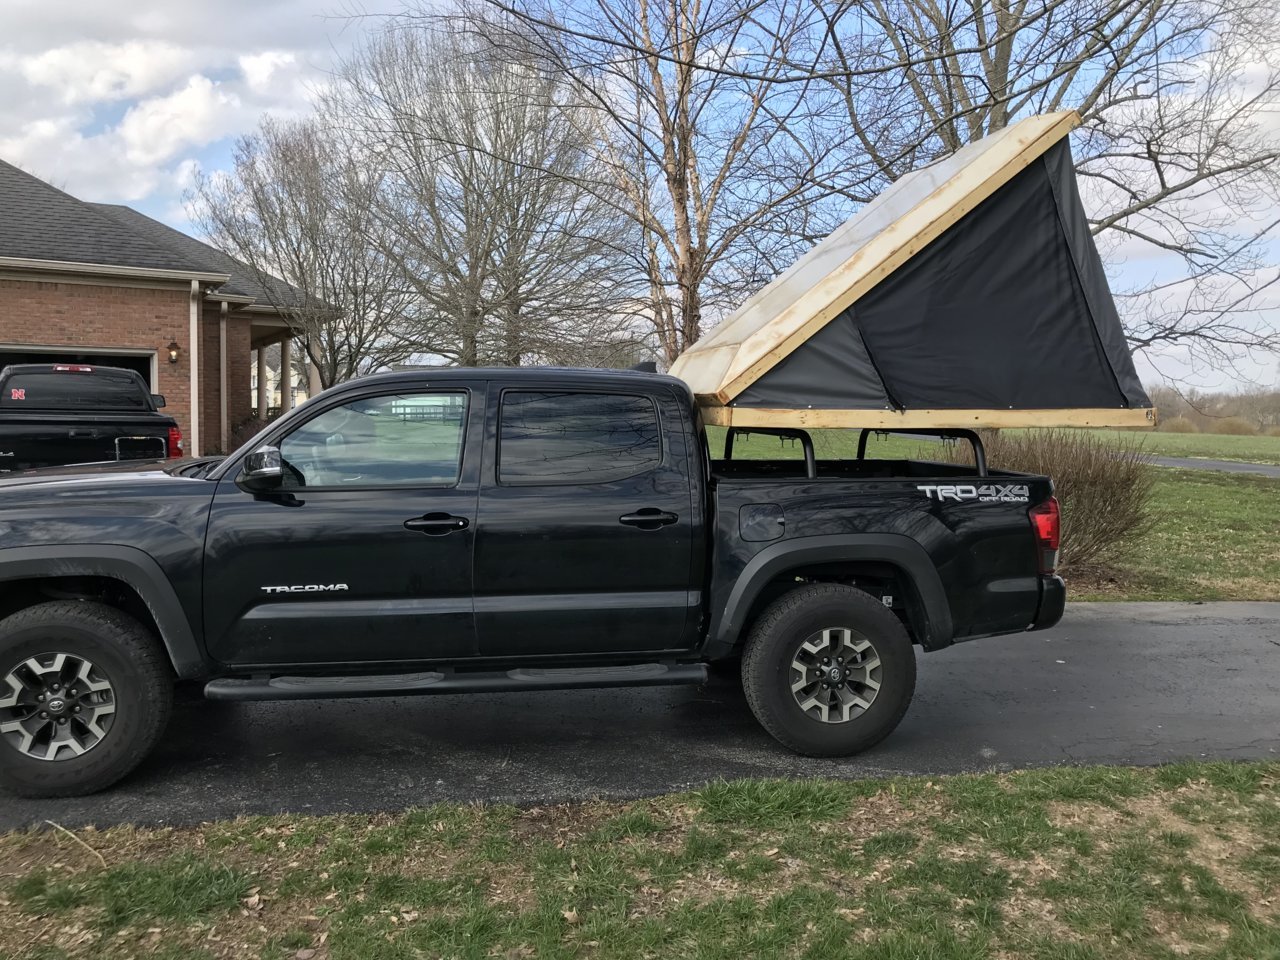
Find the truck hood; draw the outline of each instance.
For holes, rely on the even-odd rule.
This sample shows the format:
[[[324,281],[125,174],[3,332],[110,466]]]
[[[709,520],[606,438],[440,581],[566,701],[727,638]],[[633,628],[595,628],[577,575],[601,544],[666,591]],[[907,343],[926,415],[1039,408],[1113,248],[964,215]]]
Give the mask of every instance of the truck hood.
[[[54,484],[68,487],[100,487],[107,484],[114,489],[127,486],[183,479],[201,479],[215,466],[221,462],[221,458],[186,458],[180,460],[134,461],[62,466],[0,474],[0,497],[24,487],[27,493],[43,494]]]
[[[179,474],[184,467],[183,461],[165,461],[49,468],[0,476],[0,552],[12,547],[66,544],[114,544],[141,548],[157,558],[167,555],[197,556],[217,483]]]

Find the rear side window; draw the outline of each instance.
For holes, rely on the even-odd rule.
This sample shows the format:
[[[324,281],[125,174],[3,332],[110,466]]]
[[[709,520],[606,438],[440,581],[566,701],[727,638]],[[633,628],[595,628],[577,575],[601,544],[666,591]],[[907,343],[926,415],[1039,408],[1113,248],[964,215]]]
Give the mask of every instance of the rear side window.
[[[75,371],[52,371],[47,372],[15,373],[6,381],[0,394],[0,404],[8,408],[83,409],[150,410],[150,396],[134,379],[117,376],[107,376]]]
[[[500,417],[498,478],[504,484],[542,484],[595,483],[623,479],[652,469],[661,463],[662,455],[658,415],[654,402],[649,397],[592,393],[536,392],[508,392],[503,395]]]

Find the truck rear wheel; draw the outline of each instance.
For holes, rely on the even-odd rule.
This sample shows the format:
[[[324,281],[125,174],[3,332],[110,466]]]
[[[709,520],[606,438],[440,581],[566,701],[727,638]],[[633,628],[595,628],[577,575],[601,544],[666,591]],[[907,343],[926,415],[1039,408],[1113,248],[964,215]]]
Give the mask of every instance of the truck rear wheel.
[[[751,709],[764,728],[781,743],[799,753],[812,756],[848,756],[870,748],[892,732],[904,716],[914,692],[916,668],[911,640],[898,618],[870,594],[842,584],[813,584],[792,590],[771,604],[753,625],[746,644],[742,667],[743,685]]]
[[[30,607],[0,621],[0,785],[22,797],[78,796],[107,788],[131,771],[149,754],[163,732],[171,710],[174,680],[162,648],[154,636],[131,616],[103,604],[75,601],[57,601]]]

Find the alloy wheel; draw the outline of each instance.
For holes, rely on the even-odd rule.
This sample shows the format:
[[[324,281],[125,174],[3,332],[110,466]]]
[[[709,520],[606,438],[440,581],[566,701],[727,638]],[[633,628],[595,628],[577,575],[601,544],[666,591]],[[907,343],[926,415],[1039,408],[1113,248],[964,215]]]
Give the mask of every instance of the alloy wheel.
[[[73,654],[59,652],[35,655],[17,664],[0,681],[0,737],[25,756],[38,760],[53,761],[80,756],[99,744],[108,734],[116,714],[116,695],[111,683],[103,672],[86,658]]]
[[[832,627],[817,631],[800,643],[790,665],[790,689],[797,704],[806,715],[825,723],[843,723],[856,719],[870,708],[881,686],[881,660],[873,644],[867,637],[849,628]]]

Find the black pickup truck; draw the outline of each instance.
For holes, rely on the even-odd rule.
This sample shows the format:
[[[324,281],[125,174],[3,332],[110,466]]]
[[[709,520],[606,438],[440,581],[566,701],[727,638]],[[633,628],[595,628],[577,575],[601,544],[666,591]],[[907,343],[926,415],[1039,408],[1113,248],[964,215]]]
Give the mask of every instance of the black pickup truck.
[[[793,751],[835,757],[863,750],[890,734],[909,706],[915,682],[914,644],[932,652],[964,639],[1051,627],[1063,614],[1064,586],[1055,574],[1058,510],[1047,478],[987,470],[976,443],[977,467],[911,460],[819,459],[803,431],[787,431],[790,444],[707,431],[685,383],[655,374],[554,369],[450,370],[372,376],[330,389],[283,417],[226,460],[41,471],[0,480],[0,782],[23,795],[67,795],[103,789],[145,758],[166,726],[176,680],[200,680],[212,700],[259,700],[700,683],[711,665],[737,663],[751,708],[767,731]],[[731,456],[766,442],[786,456],[764,460]]]
[[[165,398],[151,393],[142,377],[135,370],[71,363],[10,365],[0,370],[0,472],[64,465],[133,460],[156,460],[182,456],[182,436],[176,420],[158,412]]]

